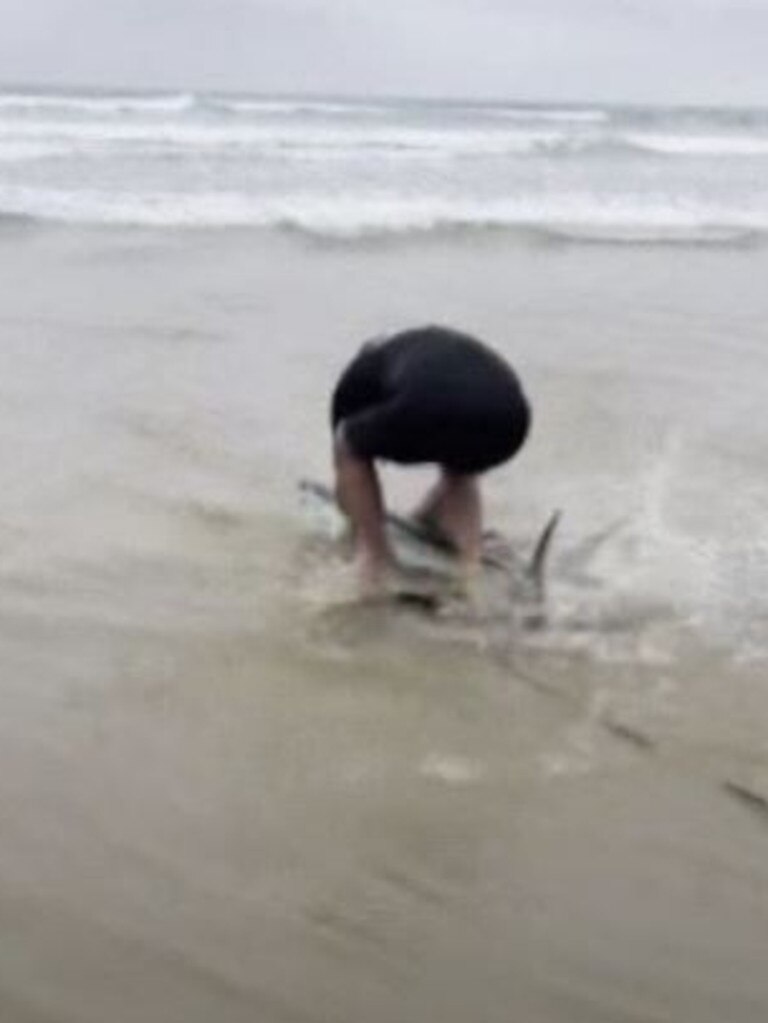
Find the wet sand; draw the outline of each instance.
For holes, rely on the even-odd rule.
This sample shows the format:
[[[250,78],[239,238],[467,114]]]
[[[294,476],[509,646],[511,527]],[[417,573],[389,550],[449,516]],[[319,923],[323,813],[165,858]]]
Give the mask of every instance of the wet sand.
[[[448,238],[413,244],[324,245],[245,232],[131,232],[18,227],[2,234],[0,419],[6,441],[0,471],[0,917],[0,1016],[4,1023],[390,1022],[453,1021],[756,1023],[768,1014],[768,815],[723,786],[768,792],[765,669],[765,373],[763,251],[530,245]],[[294,492],[298,476],[327,477],[326,400],[334,376],[359,341],[375,332],[436,319],[474,330],[508,352],[526,380],[536,410],[536,431],[518,463],[488,480],[489,518],[525,546],[554,505],[566,512],[550,586],[550,625],[531,635],[499,623],[441,621],[401,611],[339,606],[306,567],[306,526]],[[420,488],[423,474],[388,474],[390,491],[401,505]],[[620,523],[602,544],[591,541],[611,523]]]

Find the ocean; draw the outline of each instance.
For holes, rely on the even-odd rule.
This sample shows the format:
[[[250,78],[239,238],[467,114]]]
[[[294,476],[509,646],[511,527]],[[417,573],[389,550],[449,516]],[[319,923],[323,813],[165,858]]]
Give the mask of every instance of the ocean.
[[[133,93],[0,91],[0,542],[0,1018],[3,1023],[424,1023],[760,1022],[768,1015],[768,689],[768,442],[762,420],[767,397],[768,111]],[[328,394],[347,361],[369,336],[434,321],[474,332],[515,364],[533,406],[533,433],[519,457],[484,481],[487,520],[526,555],[553,508],[563,512],[548,577],[546,621],[530,629],[505,605],[438,616],[349,602],[343,562],[317,543],[296,484],[330,477]],[[404,510],[430,480],[430,470],[385,468],[386,496]]]
[[[261,99],[200,95],[6,94],[0,94],[0,210],[3,214],[70,223],[159,226],[227,227],[250,226],[345,238],[455,230],[530,233],[584,239],[744,243],[768,231],[768,194],[764,171],[768,153],[768,112],[757,110],[712,110],[391,101]]]

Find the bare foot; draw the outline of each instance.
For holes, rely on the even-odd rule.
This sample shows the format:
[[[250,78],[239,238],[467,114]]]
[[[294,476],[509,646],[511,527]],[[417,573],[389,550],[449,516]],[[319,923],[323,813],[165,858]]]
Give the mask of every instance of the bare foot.
[[[376,557],[364,551],[357,554],[356,563],[361,597],[366,600],[374,600],[386,597],[390,590],[394,567],[389,560]]]

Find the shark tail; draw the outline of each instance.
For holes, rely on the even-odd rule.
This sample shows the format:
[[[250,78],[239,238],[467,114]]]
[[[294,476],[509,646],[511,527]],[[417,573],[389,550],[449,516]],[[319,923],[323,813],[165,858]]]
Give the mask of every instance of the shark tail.
[[[561,510],[556,510],[550,517],[544,527],[538,539],[526,571],[527,576],[533,581],[539,593],[543,594],[545,582],[545,572],[553,538],[561,517]]]

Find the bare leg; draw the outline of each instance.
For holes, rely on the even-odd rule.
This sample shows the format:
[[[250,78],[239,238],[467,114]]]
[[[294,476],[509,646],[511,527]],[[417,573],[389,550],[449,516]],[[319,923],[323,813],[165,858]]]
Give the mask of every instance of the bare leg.
[[[445,497],[446,485],[444,473],[440,472],[436,481],[412,513],[414,519],[430,529],[443,533],[442,529],[439,523],[440,511]],[[451,540],[446,535],[445,540]]]
[[[455,547],[465,570],[470,573],[476,568],[480,560],[482,537],[482,509],[480,489],[477,477],[473,475],[455,475],[442,470],[439,479],[416,511],[416,517],[440,530]]]
[[[387,572],[392,565],[393,561],[386,535],[384,517],[384,509],[380,483],[374,464],[353,454],[340,431],[335,438],[334,455],[336,474],[336,493],[339,506],[349,518],[352,526],[356,557],[359,564],[362,584],[366,592],[375,593],[381,589]]]

